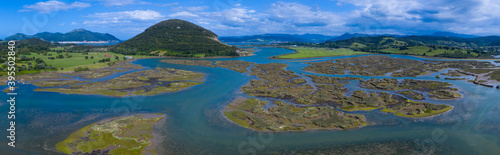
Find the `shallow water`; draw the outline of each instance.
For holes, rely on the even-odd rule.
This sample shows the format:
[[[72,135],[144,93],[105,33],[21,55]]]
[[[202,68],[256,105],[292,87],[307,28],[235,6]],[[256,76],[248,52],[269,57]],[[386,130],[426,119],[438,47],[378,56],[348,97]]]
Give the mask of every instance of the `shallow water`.
[[[167,138],[158,151],[173,154],[185,153],[190,154],[244,154],[253,152],[262,153],[273,151],[289,154],[294,151],[317,149],[353,144],[363,144],[369,142],[385,142],[397,140],[411,141],[417,143],[424,154],[444,146],[451,148],[462,154],[494,154],[500,151],[500,118],[499,114],[500,90],[476,85],[463,81],[447,80],[434,78],[438,73],[412,78],[417,79],[446,81],[455,85],[465,97],[457,100],[437,100],[427,99],[426,102],[451,105],[455,108],[450,112],[435,117],[418,119],[397,117],[377,110],[365,112],[354,112],[364,114],[374,124],[366,127],[346,131],[328,130],[299,132],[269,133],[256,132],[239,126],[227,121],[221,111],[229,102],[238,97],[248,97],[238,89],[247,83],[253,77],[223,68],[213,68],[198,66],[190,66],[170,64],[158,62],[162,59],[143,59],[132,62],[149,68],[162,67],[181,69],[204,73],[207,79],[205,83],[179,92],[162,94],[154,96],[118,97],[109,97],[94,95],[72,95],[48,92],[33,92],[34,86],[30,85],[21,85],[18,91],[16,110],[17,123],[16,148],[12,149],[6,145],[0,145],[0,152],[22,154],[58,154],[54,149],[55,144],[77,130],[94,122],[111,117],[128,115],[147,112],[158,112],[167,114],[167,120],[163,131]],[[267,59],[272,56],[294,52],[290,50],[275,48],[263,48],[253,56],[233,58],[222,58],[216,60],[241,60],[259,63],[286,63],[290,65],[287,69],[291,70],[297,73],[321,75],[302,71],[303,67],[307,66],[306,62],[320,61],[357,56],[346,56],[326,58],[302,59],[307,61]],[[411,56],[389,55],[392,57],[419,60],[428,60]],[[326,75],[328,76],[343,77],[348,76],[365,78],[383,78],[387,76],[371,77],[347,75]],[[8,125],[7,119],[3,117],[0,121],[0,128],[7,129]],[[6,114],[9,108],[3,101],[0,108]],[[352,91],[358,88],[355,82],[346,86]],[[119,73],[102,79],[111,79],[124,73]],[[0,143],[7,144],[7,138],[1,138]],[[7,100],[7,96],[1,92],[0,97]],[[2,135],[8,135],[4,129]]]

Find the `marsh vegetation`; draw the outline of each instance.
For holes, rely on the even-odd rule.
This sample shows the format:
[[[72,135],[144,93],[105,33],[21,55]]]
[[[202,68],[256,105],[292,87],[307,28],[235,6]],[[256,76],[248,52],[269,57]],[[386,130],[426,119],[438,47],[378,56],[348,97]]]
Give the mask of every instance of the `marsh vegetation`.
[[[93,94],[109,96],[124,96],[147,95],[154,95],[166,92],[174,92],[203,83],[204,79],[204,74],[189,71],[166,68],[158,68],[157,69],[141,71],[126,74],[110,80],[87,83],[79,85],[73,85],[69,87],[51,88],[38,88],[34,91],[41,91],[58,92],[70,94]]]
[[[438,72],[441,70],[449,68],[463,69],[482,68],[491,68],[495,66],[489,62],[467,61],[421,61],[408,59],[394,58],[387,56],[379,56],[370,56],[356,57],[327,61],[308,63],[310,66],[304,68],[303,70],[310,72],[326,74],[338,74],[343,75],[348,73],[351,75],[374,76],[383,76],[390,73],[390,76],[397,77],[414,77],[434,72]]]
[[[69,135],[64,141],[60,142],[56,145],[56,149],[66,154],[95,154],[99,153],[115,155],[130,154],[156,154],[155,143],[160,143],[154,140],[153,127],[156,124],[166,116],[162,114],[146,114],[144,115],[138,115],[126,117],[120,117],[108,119],[91,124]]]
[[[257,130],[270,131],[302,131],[314,129],[346,129],[360,127],[368,124],[368,123],[363,115],[355,114],[346,114],[331,107],[327,106],[310,106],[304,107],[291,105],[279,100],[272,103],[277,106],[266,109],[263,106],[270,103],[257,99],[239,98],[226,107],[225,114],[229,119],[238,124],[245,127]]]

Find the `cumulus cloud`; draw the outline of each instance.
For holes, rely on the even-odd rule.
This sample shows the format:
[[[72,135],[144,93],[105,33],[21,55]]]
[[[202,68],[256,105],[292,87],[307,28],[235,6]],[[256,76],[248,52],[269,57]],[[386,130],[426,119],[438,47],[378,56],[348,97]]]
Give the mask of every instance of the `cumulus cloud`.
[[[209,7],[207,6],[198,6],[186,7],[180,6],[175,8],[174,7],[173,11],[183,11],[198,12],[203,11],[209,9]]]
[[[178,12],[167,16],[175,18],[178,17],[192,21],[196,23],[204,24],[207,28],[216,31],[222,35],[242,35],[268,33],[315,33],[330,34],[332,31],[340,29],[342,21],[338,19],[341,18],[332,12],[320,10],[316,7],[311,7],[298,3],[276,2],[278,3],[270,4],[271,8],[267,10],[262,10],[258,11],[240,4],[236,4],[224,9],[214,9],[217,11],[205,12],[208,7],[178,7],[174,10]],[[236,31],[226,31],[228,30],[238,30]]]
[[[97,13],[87,16],[92,18],[107,19],[126,19],[145,20],[152,20],[157,19],[163,17],[159,12],[151,10],[134,10],[136,11],[131,11],[113,12]]]
[[[248,26],[253,24],[254,23],[260,22],[259,15],[255,14],[257,12],[254,10],[252,10],[244,8],[233,8],[225,10],[213,12],[205,13],[202,14],[207,18],[211,18],[225,25],[232,26],[236,26],[234,27],[246,25]]]
[[[332,24],[340,24],[341,21],[339,16],[331,12],[327,11],[323,11],[316,7],[312,7],[298,3],[288,2],[283,2],[279,1],[276,3],[271,4],[272,8],[269,11],[272,15],[268,18],[279,22],[286,22],[290,23],[295,26],[326,26]]]
[[[66,3],[55,0],[49,0],[51,1],[42,2],[38,2],[34,4],[30,5],[25,5],[22,7],[26,9],[24,10],[19,10],[22,11],[37,11],[41,13],[48,13],[56,11],[74,9],[80,9],[89,7],[92,5],[89,3],[85,3],[76,1],[70,4],[66,4]]]
[[[435,1],[413,0],[360,0],[356,1],[340,0],[339,1],[352,4],[361,7],[361,10],[355,10],[353,15],[352,20],[347,21],[347,26],[356,27],[365,27],[371,30],[382,30],[401,31],[404,33],[418,33],[438,31],[450,31],[458,33],[481,33],[480,30],[484,33],[497,28],[499,23],[493,23],[500,20],[500,1],[492,0],[453,0]]]
[[[161,13],[151,10],[136,10],[134,11],[110,12],[92,14],[87,17],[91,18],[95,18],[95,20],[87,20],[82,23],[84,24],[93,25],[104,24],[129,23],[133,21],[147,21],[156,20],[161,18],[164,17]]]
[[[181,17],[197,17],[199,16],[190,12],[184,11],[180,11],[182,12],[179,12],[168,15],[168,17],[176,18]]]
[[[172,6],[179,5],[179,3],[175,2],[173,3],[160,4],[160,6],[167,7]]]

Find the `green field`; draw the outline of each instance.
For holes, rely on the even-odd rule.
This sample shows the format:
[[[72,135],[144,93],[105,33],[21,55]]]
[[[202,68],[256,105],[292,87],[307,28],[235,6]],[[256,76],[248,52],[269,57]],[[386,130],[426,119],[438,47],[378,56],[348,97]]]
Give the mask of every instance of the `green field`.
[[[385,49],[381,50],[392,54],[402,54],[417,55],[424,56],[425,53],[425,56],[432,56],[445,53],[445,52],[452,53],[456,51],[459,51],[463,53],[467,53],[467,51],[461,50],[451,50],[441,49],[431,50],[433,51],[429,52],[429,47],[423,46],[417,46],[413,47],[408,47],[408,49],[406,50],[401,50],[393,48]],[[477,56],[477,53],[471,52],[472,55]]]
[[[323,48],[303,47],[295,47],[293,48],[289,48],[296,51],[295,53],[282,55],[281,55],[276,58],[289,59],[305,58],[322,57],[340,56],[351,55],[368,54],[370,53],[364,52],[359,52],[344,48],[335,49]]]
[[[46,65],[51,65],[56,67],[60,70],[61,66],[65,70],[71,71],[77,67],[83,67],[83,66],[91,68],[97,68],[107,66],[107,63],[99,63],[98,61],[105,58],[105,54],[111,55],[110,56],[111,61],[117,61],[114,56],[118,56],[121,61],[125,55],[107,52],[88,52],[88,55],[83,55],[83,53],[68,53],[68,55],[71,55],[71,58],[66,58],[66,51],[62,53],[51,52],[47,52],[47,55],[40,55],[36,53],[32,52],[31,54],[24,56],[28,57],[34,57],[43,59]],[[59,59],[50,60],[49,57],[55,57],[59,55],[63,55],[65,58]],[[18,63],[18,65],[27,65],[27,61],[23,61]],[[149,56],[140,56],[134,55],[133,58],[143,58]],[[33,61],[29,61],[34,65],[36,61],[32,60]],[[88,59],[85,59],[85,56],[88,56]],[[95,58],[91,59],[92,55]]]

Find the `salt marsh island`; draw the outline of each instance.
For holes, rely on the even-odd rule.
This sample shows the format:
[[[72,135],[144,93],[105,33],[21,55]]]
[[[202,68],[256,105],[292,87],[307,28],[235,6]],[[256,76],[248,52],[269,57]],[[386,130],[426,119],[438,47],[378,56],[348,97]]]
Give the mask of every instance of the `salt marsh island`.
[[[124,96],[147,95],[154,95],[166,92],[174,92],[203,83],[204,79],[204,74],[190,71],[180,70],[168,68],[159,68],[130,73],[108,80],[88,83],[77,85],[73,85],[69,87],[51,88],[38,88],[34,91],[60,92],[70,94],[92,94],[110,96]]]
[[[63,141],[56,144],[56,149],[66,154],[108,154],[112,155],[133,154],[157,154],[156,147],[161,139],[159,134],[155,132],[155,127],[166,119],[164,114],[141,114],[127,117],[119,117],[107,119],[91,124],[71,134]]]
[[[274,104],[276,106],[266,109],[263,107],[269,103],[258,99],[240,98],[235,100],[225,108],[225,114],[227,118],[241,126],[257,130],[266,131],[302,131],[316,129],[345,129],[361,127],[369,124],[363,115],[355,114],[346,114],[332,107],[324,106],[312,106],[304,107],[288,104],[282,101],[275,101]]]
[[[463,69],[484,68],[492,68],[496,66],[489,62],[471,61],[433,61],[427,60],[421,61],[409,59],[394,58],[387,56],[374,55],[370,56],[354,57],[342,59],[337,59],[333,61],[326,61],[307,63],[311,65],[302,70],[315,73],[330,74],[336,74],[343,75],[348,74],[352,75],[373,76],[382,76],[388,74],[393,77],[414,77],[434,72],[438,72],[441,70],[449,68]]]
[[[174,64],[189,65],[199,66],[212,67],[217,67],[229,69],[235,71],[242,73],[248,72],[247,68],[254,63],[250,62],[237,60],[225,61],[221,61],[217,60],[213,61],[209,60],[193,60],[173,59],[164,59],[166,60],[161,60],[161,62]]]

